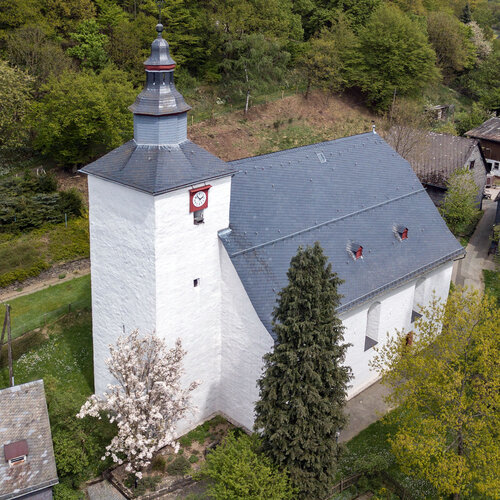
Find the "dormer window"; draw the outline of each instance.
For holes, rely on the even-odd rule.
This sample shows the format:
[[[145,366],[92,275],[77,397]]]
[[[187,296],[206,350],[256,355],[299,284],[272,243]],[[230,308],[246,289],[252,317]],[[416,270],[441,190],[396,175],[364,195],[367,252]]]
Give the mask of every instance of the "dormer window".
[[[400,241],[408,239],[408,229],[406,226],[402,225],[394,225],[393,228],[394,233],[397,239]]]
[[[363,246],[358,243],[351,241],[349,241],[346,248],[349,254],[353,260],[358,260],[363,258]]]
[[[28,454],[28,445],[26,440],[19,441],[4,445],[4,454],[5,460],[9,465],[11,467],[21,464],[25,462]]]

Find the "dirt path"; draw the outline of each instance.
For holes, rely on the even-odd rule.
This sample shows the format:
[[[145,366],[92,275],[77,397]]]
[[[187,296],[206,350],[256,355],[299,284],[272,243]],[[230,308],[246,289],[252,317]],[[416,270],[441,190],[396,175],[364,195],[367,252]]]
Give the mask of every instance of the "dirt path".
[[[46,271],[42,272],[39,276],[28,279],[21,283],[15,283],[4,288],[0,289],[0,302],[2,302],[35,292],[42,289],[46,288],[50,285],[58,284],[90,273],[90,259],[82,259],[80,260],[54,266]],[[63,274],[65,278],[60,278]]]

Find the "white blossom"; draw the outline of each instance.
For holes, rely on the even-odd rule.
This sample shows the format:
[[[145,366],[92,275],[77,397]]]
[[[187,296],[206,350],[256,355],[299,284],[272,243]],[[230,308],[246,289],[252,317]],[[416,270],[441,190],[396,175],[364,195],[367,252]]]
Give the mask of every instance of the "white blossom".
[[[186,411],[193,409],[190,403],[190,394],[200,383],[194,381],[186,390],[181,387],[180,380],[182,373],[182,359],[186,353],[182,350],[180,338],[176,340],[175,347],[169,350],[164,341],[153,333],[140,337],[137,329],[129,335],[119,337],[116,346],[109,346],[111,356],[106,362],[109,370],[118,383],[114,385],[108,385],[108,391],[100,398],[94,395],[85,402],[77,415],[78,419],[87,416],[100,418],[100,412],[106,412],[110,422],[117,421],[118,433],[106,448],[106,452],[102,459],[110,455],[115,463],[123,463],[121,456],[125,456],[127,462],[126,471],[134,473],[139,480],[142,476],[140,471],[150,463],[155,452],[166,446],[172,446],[176,451],[179,447],[174,438],[175,424],[185,415]]]

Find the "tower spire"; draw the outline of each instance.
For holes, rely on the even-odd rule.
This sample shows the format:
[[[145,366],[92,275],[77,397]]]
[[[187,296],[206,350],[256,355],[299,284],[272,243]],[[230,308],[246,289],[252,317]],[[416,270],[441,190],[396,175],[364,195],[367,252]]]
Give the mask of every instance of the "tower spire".
[[[144,89],[138,96],[135,102],[129,109],[136,115],[148,115],[161,116],[186,112],[191,109],[185,102],[183,97],[175,88],[173,75],[176,64],[170,54],[169,45],[163,37],[163,25],[160,23],[156,25],[157,37],[152,43],[150,56],[144,63],[146,74],[146,84]],[[161,9],[159,6],[159,17],[161,17]]]

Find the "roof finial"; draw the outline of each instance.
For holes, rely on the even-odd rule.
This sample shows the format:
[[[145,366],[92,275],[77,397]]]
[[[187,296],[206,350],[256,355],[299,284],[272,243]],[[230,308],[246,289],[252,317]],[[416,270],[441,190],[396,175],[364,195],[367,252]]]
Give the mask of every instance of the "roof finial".
[[[165,0],[156,0],[156,4],[158,8],[158,23],[156,27],[156,31],[158,32],[159,37],[163,36],[161,34],[163,30],[163,26],[161,22],[161,12],[165,2]]]

